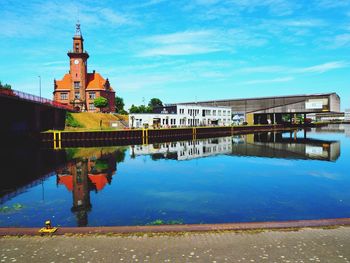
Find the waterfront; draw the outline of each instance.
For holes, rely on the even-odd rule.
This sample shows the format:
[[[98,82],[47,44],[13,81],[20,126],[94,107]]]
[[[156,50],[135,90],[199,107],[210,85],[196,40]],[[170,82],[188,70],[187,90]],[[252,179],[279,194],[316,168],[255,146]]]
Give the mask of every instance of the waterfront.
[[[69,226],[106,226],[123,225],[182,224],[274,221],[350,217],[350,180],[347,173],[350,150],[350,139],[337,127],[328,129],[293,132],[275,133],[269,132],[199,140],[119,147],[85,148],[73,148],[57,150],[19,151],[2,152],[1,160],[4,174],[8,177],[2,185],[1,198],[0,226],[41,226],[45,220],[51,219],[54,225]]]

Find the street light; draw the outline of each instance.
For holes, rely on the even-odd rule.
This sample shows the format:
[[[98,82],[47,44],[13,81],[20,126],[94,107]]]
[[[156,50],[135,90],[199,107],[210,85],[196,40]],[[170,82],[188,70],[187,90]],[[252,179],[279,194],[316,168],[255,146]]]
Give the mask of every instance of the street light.
[[[40,103],[42,101],[41,96],[41,76],[40,75],[38,76],[39,80],[39,91]]]

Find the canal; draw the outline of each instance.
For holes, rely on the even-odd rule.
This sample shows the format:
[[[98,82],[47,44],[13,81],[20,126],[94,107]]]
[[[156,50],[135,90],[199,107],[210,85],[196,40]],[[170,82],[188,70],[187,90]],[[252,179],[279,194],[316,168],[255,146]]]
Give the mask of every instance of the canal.
[[[264,132],[224,137],[143,145],[69,148],[57,150],[34,147],[16,147],[1,149],[0,158],[1,169],[0,210],[0,227],[41,227],[44,221],[50,219],[55,226],[102,226],[215,223],[250,222],[337,218],[350,217],[350,139],[349,135],[350,125],[332,125],[325,127],[294,132]]]

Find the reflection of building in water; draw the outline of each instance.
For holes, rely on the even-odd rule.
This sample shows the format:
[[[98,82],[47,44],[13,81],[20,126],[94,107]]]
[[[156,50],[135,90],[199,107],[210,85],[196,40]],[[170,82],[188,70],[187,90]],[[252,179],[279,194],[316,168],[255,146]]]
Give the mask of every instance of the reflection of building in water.
[[[340,155],[340,142],[336,141],[330,141],[306,138],[306,131],[301,139],[297,132],[286,133],[278,132],[263,132],[260,133],[217,138],[205,139],[193,141],[189,141],[166,143],[147,145],[132,146],[130,152],[132,156],[143,155],[151,155],[152,159],[163,159],[186,160],[221,154],[240,156],[269,157],[274,158],[301,159],[309,159],[333,161],[337,160]]]
[[[329,125],[319,127],[315,129],[317,133],[323,133],[321,132],[330,133],[346,133],[344,134],[348,137],[350,137],[350,124],[327,124]]]
[[[301,159],[309,159],[333,161],[337,160],[340,155],[340,142],[336,141],[330,141],[307,138],[304,132],[304,137],[299,138],[297,133],[283,133],[279,132],[275,133],[271,132],[263,132],[265,133],[260,133],[244,135],[233,137],[232,155],[245,156],[267,157],[274,158]]]
[[[77,218],[77,226],[86,226],[88,223],[88,213],[91,209],[90,196],[90,191],[94,190],[97,192],[102,190],[106,185],[111,183],[112,177],[116,170],[116,161],[115,154],[103,155],[101,152],[94,156],[89,158],[79,158],[69,163],[63,168],[57,170],[57,183],[66,186],[67,189],[73,193],[73,203],[72,212],[74,212]]]
[[[219,138],[214,138],[202,140],[190,141],[186,141],[166,143],[162,143],[150,145],[144,145],[132,146],[130,152],[132,156],[143,155],[151,155],[153,159],[164,159],[187,160],[197,158],[210,156],[220,154],[230,153],[232,145],[231,144],[231,137],[223,137]]]

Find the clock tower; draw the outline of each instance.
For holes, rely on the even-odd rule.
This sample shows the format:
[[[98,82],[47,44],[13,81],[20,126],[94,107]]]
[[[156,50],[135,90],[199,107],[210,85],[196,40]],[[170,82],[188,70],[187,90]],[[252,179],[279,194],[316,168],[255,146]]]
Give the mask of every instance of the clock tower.
[[[87,60],[89,57],[88,53],[84,49],[83,44],[84,40],[81,33],[79,21],[76,25],[76,32],[73,38],[73,49],[67,53],[70,59],[70,73],[72,81],[71,82],[72,86],[71,89],[74,93],[73,106],[81,110],[85,111],[86,101],[86,94],[85,90],[87,79]]]
[[[71,106],[78,112],[86,111],[91,112],[115,112],[115,92],[110,84],[109,80],[102,77],[102,75],[94,70],[89,74],[87,70],[87,61],[89,57],[88,53],[84,49],[84,40],[81,33],[79,21],[76,25],[76,31],[73,37],[73,47],[67,54],[69,58],[69,72],[65,74],[61,80],[54,80],[54,93],[53,91],[54,101]],[[102,109],[95,107],[95,99],[100,97],[103,97],[107,99],[108,105]]]

